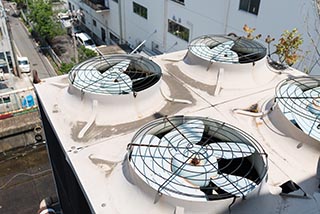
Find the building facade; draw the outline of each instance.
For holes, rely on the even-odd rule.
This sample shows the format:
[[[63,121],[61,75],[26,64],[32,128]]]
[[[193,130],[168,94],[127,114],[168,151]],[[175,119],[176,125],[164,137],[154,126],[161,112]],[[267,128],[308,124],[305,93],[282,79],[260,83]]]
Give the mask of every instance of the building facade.
[[[244,24],[256,28],[256,34],[262,34],[261,40],[263,42],[267,35],[271,35],[277,41],[283,32],[295,28],[301,33],[304,41],[302,49],[304,51],[303,56],[297,66],[302,70],[307,69],[312,69],[311,74],[316,70],[318,54],[316,54],[315,48],[319,42],[319,35],[316,31],[316,23],[319,20],[316,1],[312,0],[307,1],[301,0],[285,0],[281,1],[271,0],[267,1],[255,0],[202,0],[201,2],[188,0],[164,0],[160,1],[138,0],[68,0],[69,9],[73,11],[78,11],[80,23],[84,26],[102,43],[109,44],[115,43],[120,44],[128,44],[132,49],[136,47],[145,40],[144,45],[146,51],[156,54],[175,51],[185,49],[191,40],[201,35],[208,34],[223,34],[234,33],[238,35],[245,35],[243,29]],[[312,37],[313,41],[309,38]]]

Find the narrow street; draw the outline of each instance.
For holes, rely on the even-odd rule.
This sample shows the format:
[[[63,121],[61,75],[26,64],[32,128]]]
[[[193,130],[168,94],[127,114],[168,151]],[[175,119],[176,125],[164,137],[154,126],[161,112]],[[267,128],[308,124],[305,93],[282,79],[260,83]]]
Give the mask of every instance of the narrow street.
[[[31,70],[36,69],[41,80],[48,77],[55,76],[56,74],[53,68],[46,57],[40,53],[38,47],[22,22],[20,18],[8,15],[9,24],[12,34],[12,38],[15,52],[17,56],[27,56],[29,59],[31,67]],[[4,2],[5,7],[12,9],[8,4]]]
[[[17,213],[22,214],[36,214],[39,209],[40,201],[47,197],[56,197],[56,191],[52,171],[47,152],[45,142],[34,144],[34,142],[30,142],[31,144],[0,153],[0,214],[7,214]],[[12,9],[7,2],[3,2],[7,12],[8,18],[8,29],[11,33],[14,52],[17,56],[27,56],[30,62],[31,70],[36,69],[41,80],[42,79],[57,75],[45,56],[39,52],[36,44],[27,31],[20,18],[11,16],[8,14],[13,14],[7,9]],[[28,74],[23,74],[22,80],[31,81],[25,76]],[[24,133],[21,133],[17,138],[25,139]]]

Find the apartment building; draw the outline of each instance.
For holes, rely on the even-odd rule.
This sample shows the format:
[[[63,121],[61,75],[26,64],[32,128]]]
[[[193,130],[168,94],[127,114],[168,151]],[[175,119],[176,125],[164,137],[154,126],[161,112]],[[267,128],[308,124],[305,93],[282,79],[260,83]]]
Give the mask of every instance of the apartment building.
[[[12,56],[13,56],[12,46],[11,45],[9,31],[8,33],[7,18],[6,13],[3,5],[1,1],[0,4],[0,80],[3,80],[3,77],[4,73],[11,73],[13,70],[17,76],[18,74],[15,68],[14,69],[15,64]]]
[[[268,34],[277,39],[280,37],[284,30],[291,30],[296,27],[302,35],[304,42],[302,49],[305,55],[297,65],[298,69],[313,68],[312,73],[316,72],[315,65],[317,66],[317,55],[314,47],[319,43],[319,36],[316,32],[316,24],[319,20],[316,1],[312,0],[307,1],[303,0],[284,0],[280,1],[272,0],[265,1],[257,0],[203,0],[199,1],[185,0],[161,0],[156,1],[144,0],[68,0],[70,10],[78,11],[79,17],[81,24],[94,34],[103,43],[110,44],[114,43],[123,44],[127,44],[133,49],[143,42],[146,51],[156,54],[175,51],[185,49],[191,40],[201,35],[208,34],[223,34],[234,33],[238,35],[244,35],[243,29],[244,24],[256,28],[256,34],[262,34],[261,41],[263,41]],[[311,41],[310,34],[313,39],[313,45]]]

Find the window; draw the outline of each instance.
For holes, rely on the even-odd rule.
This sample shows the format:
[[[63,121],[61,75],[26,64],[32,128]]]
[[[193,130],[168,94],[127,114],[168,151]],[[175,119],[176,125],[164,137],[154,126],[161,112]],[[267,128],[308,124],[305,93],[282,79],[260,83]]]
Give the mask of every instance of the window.
[[[260,0],[240,0],[239,10],[242,10],[253,14],[258,15],[259,8],[260,2]]]
[[[0,100],[0,104],[9,103],[11,102],[9,95],[8,97],[1,97]]]
[[[111,40],[116,43],[119,44],[119,38],[117,36],[110,32],[109,35]]]
[[[188,42],[189,40],[189,29],[171,20],[168,20],[168,32]]]
[[[96,26],[96,22],[93,18],[92,22],[93,20],[93,26]]]
[[[133,3],[133,12],[137,14],[146,19],[147,19],[148,15],[147,10],[147,8],[143,7],[144,6],[138,4],[134,2]]]
[[[184,5],[184,0],[171,0],[178,3]]]

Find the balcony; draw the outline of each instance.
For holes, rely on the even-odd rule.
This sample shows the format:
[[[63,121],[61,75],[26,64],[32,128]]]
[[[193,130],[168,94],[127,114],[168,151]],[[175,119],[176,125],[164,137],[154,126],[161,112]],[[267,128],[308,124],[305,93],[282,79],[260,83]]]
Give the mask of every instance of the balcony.
[[[87,5],[98,13],[99,12],[104,12],[109,11],[108,1],[102,0],[81,0],[81,2]]]

